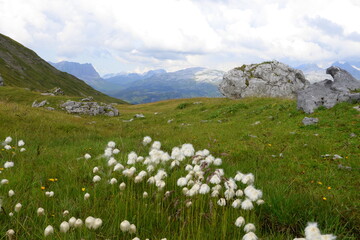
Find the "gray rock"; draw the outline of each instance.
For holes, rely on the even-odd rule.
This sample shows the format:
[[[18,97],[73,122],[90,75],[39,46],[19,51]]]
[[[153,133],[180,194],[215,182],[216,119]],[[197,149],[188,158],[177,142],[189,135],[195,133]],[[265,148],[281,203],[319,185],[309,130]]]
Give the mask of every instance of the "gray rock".
[[[50,111],[52,111],[56,109],[52,107],[51,107],[46,107],[44,108]]]
[[[349,137],[350,136],[352,138],[356,137],[357,135],[354,133],[350,133]]]
[[[142,114],[135,114],[134,117],[137,118],[144,118],[146,117]]]
[[[109,105],[102,103],[100,104],[96,102],[81,102],[71,101],[69,100],[59,106],[63,108],[64,109],[69,113],[76,114],[82,114],[95,116],[98,115],[103,115],[112,117],[114,116],[118,116],[119,114],[118,110],[111,105]]]
[[[88,102],[93,101],[93,97],[92,96],[88,96],[88,97],[82,99],[81,101],[84,102]]]
[[[353,93],[353,91],[360,88],[360,82],[354,78],[346,71],[340,68],[331,66],[333,67],[328,68],[326,72],[332,76],[334,80],[333,81],[328,79],[315,83],[311,85],[305,89],[298,92],[297,99],[297,105],[298,109],[302,110],[307,113],[313,113],[318,107],[323,106],[326,108],[330,108],[334,106],[340,102],[360,102],[360,93]]]
[[[0,76],[0,86],[4,86],[4,82],[2,76],[1,78],[1,73]]]
[[[311,118],[305,117],[302,121],[302,122],[305,126],[310,125],[312,125],[318,123],[319,119],[318,121],[318,118]]]
[[[220,84],[219,87],[220,92],[226,97],[236,99],[246,97],[272,97],[295,98],[297,91],[301,90],[310,84],[305,78],[302,71],[294,69],[282,63],[275,61],[270,62],[266,62],[258,64],[244,65],[241,67],[231,70],[224,75],[223,80]]]
[[[36,100],[32,103],[32,107],[37,107],[35,108],[46,106],[44,105],[48,104],[47,100],[44,100],[40,102],[36,102],[38,101]]]
[[[55,95],[64,95],[64,93],[62,89],[58,87],[57,87],[53,89],[52,88],[51,93],[53,93]]]

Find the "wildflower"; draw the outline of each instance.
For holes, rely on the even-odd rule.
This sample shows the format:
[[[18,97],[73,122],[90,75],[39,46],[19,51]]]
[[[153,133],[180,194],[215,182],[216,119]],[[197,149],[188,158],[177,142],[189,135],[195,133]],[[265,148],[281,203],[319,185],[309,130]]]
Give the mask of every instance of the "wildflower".
[[[239,199],[238,199],[234,200],[234,202],[232,203],[232,207],[235,208],[239,208],[241,205],[241,200]]]
[[[11,148],[11,146],[10,145],[6,145],[3,147],[7,150],[10,150]]]
[[[247,185],[253,184],[254,180],[254,175],[251,173],[247,174],[246,174],[242,177],[241,182],[244,184],[249,184]]]
[[[222,164],[222,160],[220,158],[216,158],[213,163],[215,166],[220,166]]]
[[[148,144],[152,141],[151,137],[147,136],[144,137],[142,142],[144,146]]]
[[[67,210],[63,211],[63,215],[64,217],[68,215],[70,213],[68,212],[70,211]]]
[[[7,137],[6,138],[4,142],[7,144],[11,142],[12,140],[13,139],[9,136]]]
[[[320,181],[316,182],[320,185],[324,184]]]
[[[331,187],[329,186],[326,188],[329,190],[331,190]]]
[[[256,233],[250,232],[249,232],[243,236],[242,240],[256,240],[259,238],[254,234]]]
[[[83,224],[83,221],[81,219],[77,219],[74,224],[75,229],[76,228],[80,228]]]
[[[160,180],[155,182],[156,188],[157,186],[159,190],[160,189],[164,188],[166,184],[163,180]]]
[[[112,186],[113,185],[117,183],[118,182],[116,178],[112,178],[109,182]]]
[[[91,155],[87,153],[84,155],[85,160],[86,159],[87,160],[91,158]]]
[[[130,222],[126,220],[125,219],[122,223],[121,221],[120,228],[122,232],[126,232],[129,231],[130,227]]]
[[[250,210],[254,208],[252,207],[254,207],[252,203],[249,199],[245,199],[241,204],[241,208],[244,210]]]
[[[14,196],[15,194],[16,193],[12,190],[9,190],[8,195],[10,197]]]
[[[305,229],[305,233],[306,239],[321,239],[321,234],[319,229],[317,225],[317,223],[315,223],[309,222],[306,228]]]
[[[202,184],[199,191],[200,194],[206,194],[210,192],[210,187],[206,184]]]
[[[143,193],[143,198],[147,198],[148,197],[148,193],[146,192]]]
[[[217,202],[218,205],[221,206],[226,206],[226,200],[224,198],[220,198]]]
[[[25,152],[27,150],[25,148],[21,148],[20,151],[21,152]]]
[[[240,227],[245,224],[245,219],[241,216],[237,218],[235,222],[235,226]]]
[[[249,223],[244,226],[244,230],[246,233],[251,232],[255,232],[256,229],[254,224],[250,223]]]
[[[177,184],[179,187],[183,187],[183,186],[187,185],[188,179],[184,177],[182,177],[177,180]]]
[[[15,235],[15,231],[13,229],[9,229],[6,233],[6,235],[10,238],[8,239],[13,239],[11,238]]]
[[[18,203],[15,205],[14,211],[17,212],[19,212],[21,210],[22,206],[22,204]]]
[[[217,184],[221,183],[221,181],[220,177],[216,174],[215,174],[210,178],[210,182],[213,184]]]
[[[115,155],[120,153],[120,150],[116,148],[116,149],[113,150],[113,154],[115,154]]]
[[[60,224],[60,232],[64,233],[68,232],[68,231],[70,228],[70,226],[68,222],[64,221]]]
[[[129,169],[122,170],[124,171],[122,172],[124,176],[128,177],[132,177],[134,174],[136,170],[136,168],[134,167],[132,167]]]
[[[45,228],[44,232],[44,236],[46,237],[54,233],[54,230],[52,226],[50,225],[49,225]]]
[[[154,149],[160,150],[161,146],[161,143],[158,141],[154,141],[151,148]]]
[[[109,141],[107,145],[109,149],[110,148],[115,148],[115,144],[116,145],[114,141]]]
[[[117,163],[114,167],[113,171],[120,171],[124,169],[124,167],[121,163]]]
[[[122,191],[126,188],[126,184],[123,182],[119,185],[119,189]]]
[[[140,240],[140,238],[136,237],[131,240]]]
[[[45,215],[45,210],[44,209],[40,207],[40,208],[37,209],[37,215],[40,216]]]
[[[145,157],[139,156],[138,156],[136,160],[136,162],[143,162],[144,158]]]
[[[56,179],[52,178],[47,179],[51,182],[55,182],[55,180]]]
[[[10,161],[11,162],[7,161],[4,163],[4,168],[9,168],[14,167],[14,162]]]
[[[41,190],[45,190],[45,187],[43,186],[41,186]]]
[[[101,177],[97,175],[96,174],[93,178],[93,182],[95,183],[100,181],[101,179]]]
[[[84,196],[84,200],[88,200],[90,198],[90,194],[89,193],[85,193]]]
[[[76,220],[76,218],[75,217],[71,217],[69,220],[69,225],[70,227],[74,227]]]
[[[147,171],[150,173],[154,171],[155,169],[156,168],[152,165],[148,165],[150,166],[147,166]]]
[[[2,179],[0,183],[2,184],[0,185],[4,185],[9,183],[9,180],[7,179]]]
[[[133,224],[132,223],[129,227],[129,233],[131,234],[136,233],[136,226]]]
[[[326,197],[322,197],[322,198],[325,202],[327,199]]]

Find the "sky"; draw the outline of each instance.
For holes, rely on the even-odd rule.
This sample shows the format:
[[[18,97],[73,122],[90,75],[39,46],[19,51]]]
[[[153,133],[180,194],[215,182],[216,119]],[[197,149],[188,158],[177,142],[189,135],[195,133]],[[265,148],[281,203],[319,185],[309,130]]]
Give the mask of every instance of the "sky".
[[[153,69],[165,69],[170,71],[199,66],[227,71],[239,65],[272,60],[277,60],[293,66],[308,63],[316,63],[323,67],[335,61],[360,60],[360,0],[0,0],[0,32],[10,37],[36,52],[39,56],[48,61],[57,62],[65,60],[83,63],[92,63],[100,74],[126,72],[143,72]]]

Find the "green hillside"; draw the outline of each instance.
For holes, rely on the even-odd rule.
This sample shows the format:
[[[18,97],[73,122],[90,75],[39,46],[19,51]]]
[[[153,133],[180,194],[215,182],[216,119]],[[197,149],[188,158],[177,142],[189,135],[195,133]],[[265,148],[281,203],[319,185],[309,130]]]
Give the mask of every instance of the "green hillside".
[[[0,87],[0,143],[8,136],[13,137],[12,150],[0,150],[0,179],[8,179],[10,183],[0,185],[3,210],[0,214],[0,233],[4,240],[6,231],[13,228],[17,239],[43,239],[45,226],[52,225],[54,229],[53,239],[147,239],[242,239],[245,233],[243,227],[239,228],[233,224],[240,215],[256,226],[256,235],[261,239],[292,239],[303,236],[307,222],[317,222],[322,233],[334,234],[340,239],[357,239],[360,234],[359,190],[360,168],[360,113],[354,109],[354,104],[342,103],[329,110],[321,109],[310,115],[297,111],[295,101],[267,98],[235,100],[216,98],[181,99],[138,105],[117,105],[122,116],[112,118],[100,116],[77,116],[58,111],[30,108],[29,103],[41,96],[23,89]],[[114,158],[126,167],[129,153],[134,150],[139,156],[149,156],[149,146],[143,146],[142,139],[146,136],[161,142],[161,150],[171,153],[172,148],[187,143],[192,143],[196,151],[206,149],[216,158],[221,158],[226,177],[234,177],[237,171],[255,174],[254,186],[263,191],[264,205],[256,205],[252,211],[232,208],[232,200],[223,208],[217,204],[218,199],[207,195],[185,196],[177,185],[177,178],[186,175],[185,166],[191,164],[192,158],[185,158],[178,167],[170,169],[170,162],[161,164],[140,183],[134,183],[135,175],[146,168],[139,162],[135,164],[136,174],[132,177],[125,177],[121,172],[111,171],[108,160],[103,156],[108,141],[114,141],[120,153]],[[102,226],[95,230],[86,227],[72,228],[66,234],[59,231],[60,224],[73,216],[84,221],[89,216],[102,219]],[[162,191],[146,182],[149,177],[155,175],[158,169],[164,169],[168,175],[165,179],[166,184]],[[136,225],[136,233],[121,232],[120,223],[125,219]],[[301,121],[305,116],[319,117],[319,124],[312,126],[303,126]],[[26,152],[19,152],[16,142],[21,139],[25,141]],[[6,161],[14,161],[15,167],[6,169],[1,168]],[[36,216],[38,207],[45,208],[45,216]],[[18,212],[13,211],[16,203],[22,203],[22,209]],[[128,121],[138,113],[143,113],[145,117]],[[45,191],[54,191],[54,197],[45,197]],[[98,174],[102,181],[94,183],[92,178]],[[118,189],[121,182],[127,183],[124,190]],[[109,184],[110,178],[116,178],[117,184]],[[8,191],[13,190],[16,194],[9,198]],[[84,193],[89,193],[91,198],[84,200]],[[90,159],[83,158],[86,153],[91,155]],[[62,101],[56,97],[48,101]],[[95,166],[99,168],[99,172],[93,173]],[[65,210],[69,210],[69,215],[62,215]],[[148,194],[147,198],[142,197],[145,190]],[[239,184],[239,188],[243,189],[245,185]],[[343,158],[333,158],[337,154]],[[219,192],[224,195],[225,188]],[[207,169],[204,174],[210,174]]]
[[[66,95],[73,96],[93,96],[95,100],[106,102],[124,103],[124,101],[110,97],[94,89],[81,80],[71,75],[64,72],[60,72],[38,56],[35,52],[25,47],[19,43],[4,35],[0,34],[0,74],[4,80],[5,85],[18,87],[27,88],[33,91],[46,91],[56,87],[60,87]]]

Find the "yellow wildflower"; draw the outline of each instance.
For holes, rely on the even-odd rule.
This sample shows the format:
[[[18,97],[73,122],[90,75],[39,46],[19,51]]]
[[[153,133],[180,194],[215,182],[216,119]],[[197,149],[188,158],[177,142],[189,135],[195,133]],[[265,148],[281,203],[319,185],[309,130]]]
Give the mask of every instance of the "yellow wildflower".
[[[45,187],[43,186],[41,186],[41,190],[45,190]]]
[[[52,182],[56,181],[55,180],[54,178],[49,178],[48,180]]]
[[[271,145],[273,144],[268,144],[269,147],[273,146]]]
[[[329,190],[331,190],[331,187],[329,186],[326,188]]]
[[[321,198],[325,201],[328,199],[325,197]]]
[[[318,184],[320,185],[324,184],[320,181],[318,181]]]
[[[83,191],[85,191],[85,188],[80,189]]]

